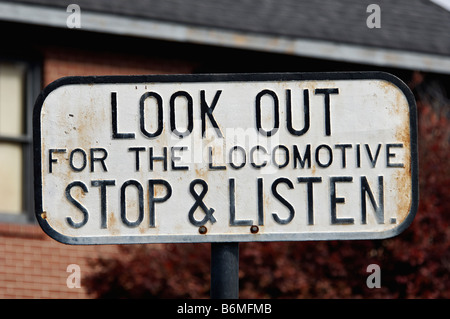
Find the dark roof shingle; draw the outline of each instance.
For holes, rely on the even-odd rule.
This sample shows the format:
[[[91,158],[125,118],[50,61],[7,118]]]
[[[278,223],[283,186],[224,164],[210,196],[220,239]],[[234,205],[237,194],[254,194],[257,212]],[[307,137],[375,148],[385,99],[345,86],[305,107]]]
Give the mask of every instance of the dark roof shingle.
[[[146,19],[158,20],[190,25],[294,38],[311,39],[364,46],[411,51],[450,56],[450,13],[444,9],[428,0],[345,0],[341,1],[331,0],[313,1],[307,0],[164,0],[77,0],[77,4],[84,10],[102,13]],[[366,19],[371,14],[366,12],[367,6],[375,2],[381,7],[381,29],[369,29],[366,24]],[[25,3],[50,7],[66,8],[73,0],[10,0],[6,2]]]

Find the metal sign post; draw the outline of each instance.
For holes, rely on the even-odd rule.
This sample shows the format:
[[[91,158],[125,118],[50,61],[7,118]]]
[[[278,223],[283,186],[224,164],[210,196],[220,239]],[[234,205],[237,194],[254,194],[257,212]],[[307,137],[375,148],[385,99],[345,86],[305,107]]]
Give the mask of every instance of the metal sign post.
[[[212,299],[237,299],[239,296],[239,243],[211,243],[211,288],[210,295]]]

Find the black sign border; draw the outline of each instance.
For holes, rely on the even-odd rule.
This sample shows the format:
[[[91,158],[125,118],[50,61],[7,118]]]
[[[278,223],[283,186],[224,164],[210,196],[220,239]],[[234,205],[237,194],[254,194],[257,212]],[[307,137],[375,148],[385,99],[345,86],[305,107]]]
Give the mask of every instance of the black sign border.
[[[406,84],[395,76],[389,73],[377,71],[362,72],[290,73],[247,73],[225,74],[188,74],[166,75],[123,75],[101,76],[71,76],[58,79],[46,86],[36,100],[33,111],[33,135],[35,216],[40,226],[47,235],[61,243],[75,245],[164,243],[234,242],[269,241],[357,240],[378,239],[390,238],[401,233],[410,226],[417,212],[419,200],[418,177],[417,107],[416,102],[413,94]],[[410,118],[411,172],[411,207],[407,217],[401,224],[394,228],[383,232],[371,232],[336,233],[332,236],[316,233],[303,234],[294,239],[291,233],[284,237],[279,234],[265,234],[264,236],[248,234],[244,235],[225,235],[221,236],[207,235],[197,235],[163,236],[158,240],[156,235],[148,236],[116,236],[94,237],[72,237],[64,235],[54,230],[48,223],[43,215],[42,198],[42,175],[41,140],[41,110],[46,97],[53,91],[62,86],[77,84],[83,85],[104,84],[178,83],[201,82],[253,82],[276,81],[307,81],[345,80],[382,80],[392,83],[402,91],[408,102]],[[192,236],[196,240],[190,240]]]

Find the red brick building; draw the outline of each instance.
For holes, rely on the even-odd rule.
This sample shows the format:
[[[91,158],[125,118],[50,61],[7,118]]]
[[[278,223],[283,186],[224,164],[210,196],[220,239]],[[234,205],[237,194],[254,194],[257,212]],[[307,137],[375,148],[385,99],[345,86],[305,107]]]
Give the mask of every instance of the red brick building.
[[[17,187],[23,194],[12,193],[12,197],[20,197],[19,203],[15,205],[4,202],[4,207],[8,204],[11,209],[3,214],[3,222],[0,222],[0,298],[89,298],[83,287],[79,288],[69,288],[66,281],[71,274],[67,267],[73,264],[80,266],[81,279],[89,270],[88,259],[102,256],[117,256],[117,246],[112,245],[100,246],[70,246],[59,243],[49,238],[40,228],[34,220],[32,204],[32,176],[20,177],[16,175],[14,179],[24,178],[23,184]],[[97,40],[91,39],[86,46],[72,47],[66,43],[62,45],[50,45],[33,42],[18,50],[20,56],[23,50],[33,50],[34,52],[30,59],[26,57],[17,58],[14,51],[5,53],[6,58],[0,62],[4,66],[23,64],[38,73],[30,76],[39,78],[39,89],[59,78],[71,75],[109,75],[193,73],[196,65],[194,62],[159,56],[153,56],[101,49],[92,50]],[[31,146],[30,136],[9,140],[4,143],[22,148],[24,165],[32,165],[32,159],[28,153]],[[51,31],[34,27],[26,27],[22,31],[33,33],[37,36],[43,34],[50,35]],[[28,98],[35,99],[38,93],[37,87],[36,92]],[[31,132],[24,129],[23,134],[28,136]],[[22,173],[32,169],[28,166]],[[21,31],[15,31],[15,36],[19,35]],[[37,56],[39,60],[35,66],[34,63]],[[17,166],[16,160],[11,166]],[[10,43],[17,43],[15,38]],[[100,43],[105,40],[100,38]]]
[[[72,272],[67,272],[67,267],[72,264],[80,266],[81,276],[85,275],[89,270],[88,260],[93,257],[113,255],[117,256],[117,246],[112,245],[102,246],[70,246],[61,244],[49,238],[33,220],[13,220],[19,212],[11,212],[9,217],[12,222],[0,223],[0,298],[89,298],[83,288],[69,288],[66,281]],[[83,49],[56,46],[42,48],[39,53],[42,54],[42,87],[61,77],[71,75],[143,74],[191,73],[194,68],[193,63],[176,61],[157,57],[152,59],[140,56],[110,52],[93,52]]]
[[[101,256],[117,256],[117,246],[67,246],[48,238],[37,224],[34,217],[33,188],[32,128],[31,117],[34,102],[42,88],[60,77],[76,75],[111,75],[234,72],[281,72],[363,70],[387,70],[407,81],[414,70],[448,74],[450,70],[450,43],[448,36],[450,13],[426,1],[408,4],[409,10],[399,17],[395,13],[405,8],[400,5],[384,4],[381,30],[371,30],[366,23],[368,2],[345,1],[339,6],[333,1],[328,1],[330,6],[320,8],[307,1],[264,1],[264,5],[235,6],[228,1],[201,2],[183,1],[78,1],[81,20],[73,20],[71,16],[78,11],[68,10],[69,1],[31,0],[27,1],[0,1],[0,32],[2,41],[0,52],[0,298],[90,298],[84,288],[70,288],[67,281],[72,273],[68,266],[74,264],[80,267],[81,277],[90,271],[89,259]],[[416,26],[414,12],[421,12],[424,17]],[[320,15],[322,19],[310,18]]]

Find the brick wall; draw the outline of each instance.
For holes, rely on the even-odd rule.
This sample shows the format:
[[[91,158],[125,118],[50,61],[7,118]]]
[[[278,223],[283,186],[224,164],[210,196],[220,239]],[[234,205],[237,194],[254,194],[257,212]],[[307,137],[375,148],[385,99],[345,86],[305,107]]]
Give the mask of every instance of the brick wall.
[[[88,262],[89,258],[114,256],[117,252],[117,247],[113,245],[97,246],[70,246],[59,243],[47,237],[38,226],[32,225],[0,224],[0,298],[89,298],[81,283],[81,288],[68,288],[67,279],[73,272],[67,272],[67,267],[72,264],[80,266],[80,274],[81,280],[90,270]]]
[[[43,80],[44,86],[61,77],[71,75],[75,76],[82,75],[131,75],[154,74],[177,74],[192,73],[196,65],[192,62],[171,58],[166,58],[153,56],[151,57],[140,55],[131,55],[126,53],[90,51],[79,49],[56,47],[49,47],[42,49],[44,58],[43,65]]]
[[[72,273],[67,271],[67,267],[72,264],[80,266],[81,284],[83,276],[90,272],[89,259],[100,257],[117,257],[117,246],[113,245],[89,246],[72,246],[61,244],[47,237],[38,225],[0,224],[0,298],[90,298],[84,288],[68,288],[67,279]],[[122,53],[83,50],[64,47],[44,47],[42,51],[43,82],[44,86],[61,77],[72,75],[117,75],[191,73],[194,69],[194,65],[189,62],[168,58],[133,55]]]

